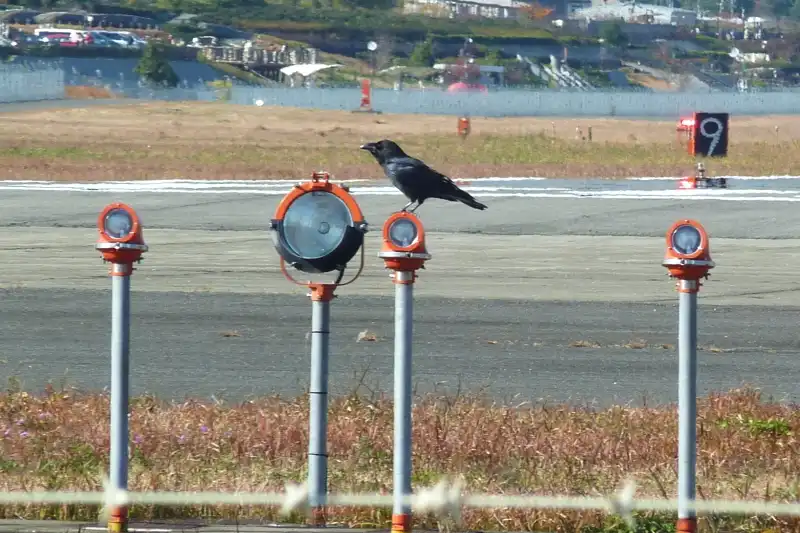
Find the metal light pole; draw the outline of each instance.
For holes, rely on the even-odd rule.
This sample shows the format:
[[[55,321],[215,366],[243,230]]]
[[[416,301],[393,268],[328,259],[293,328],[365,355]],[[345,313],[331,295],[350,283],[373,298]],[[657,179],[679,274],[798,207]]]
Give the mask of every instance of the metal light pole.
[[[312,311],[311,354],[311,365],[309,395],[310,409],[309,427],[308,472],[309,503],[312,510],[312,524],[320,526],[326,524],[325,507],[327,500],[327,431],[328,413],[330,302],[333,298],[336,285],[328,284],[311,285]]]
[[[309,428],[307,485],[311,526],[326,526],[328,461],[327,444],[329,364],[330,303],[337,288],[354,282],[362,271],[364,263],[363,241],[368,225],[357,203],[347,187],[331,183],[329,174],[323,171],[313,173],[310,181],[295,185],[280,202],[271,222],[272,238],[280,258],[281,273],[291,282],[309,288],[312,302],[311,349],[309,396]],[[310,274],[338,272],[335,282],[298,282],[286,269],[287,263],[299,271]],[[350,281],[342,282],[345,268],[360,249],[362,258],[361,265]]]
[[[141,255],[149,249],[144,243],[141,225],[135,212],[125,204],[115,203],[104,208],[98,219],[99,240],[94,247],[101,252],[104,261],[111,263],[110,274],[112,281],[110,425],[110,465],[109,483],[115,490],[128,491],[128,480],[129,426],[128,422],[130,365],[129,360],[130,316],[130,278],[134,270],[133,263],[141,260]],[[128,529],[128,518],[127,507],[115,506],[110,509],[108,527],[109,533],[125,533]]]
[[[411,482],[412,470],[412,348],[413,326],[413,287],[418,269],[424,268],[424,263],[432,257],[426,250],[424,229],[418,217],[412,213],[401,211],[390,216],[384,225],[382,249],[379,255],[384,261],[387,268],[393,270],[391,277],[395,286],[394,404],[393,492],[392,533],[410,533],[412,525],[411,507],[405,500],[412,492]]]
[[[411,450],[412,440],[412,348],[413,326],[413,286],[415,275],[414,271],[397,271],[392,275],[395,286],[394,406],[393,499],[392,531],[404,533],[411,531],[411,506],[403,502],[404,498],[411,494],[412,454]]]
[[[111,371],[110,425],[110,485],[118,490],[127,490],[128,481],[129,427],[128,423],[130,366],[129,359],[130,319],[130,279],[133,269],[132,264],[113,264],[111,269],[112,285]],[[127,509],[117,509],[112,512],[108,530],[112,532],[127,531]]]
[[[696,432],[697,410],[697,358],[696,354],[697,338],[697,295],[700,283],[696,280],[682,279],[678,281],[679,301],[679,329],[678,333],[679,359],[679,431],[678,454],[678,531],[688,533],[696,532],[696,515],[693,509],[688,509],[688,504],[696,499],[696,457],[697,439]]]
[[[701,285],[700,280],[708,277],[708,271],[716,265],[711,259],[708,236],[702,225],[692,220],[681,220],[672,225],[666,235],[667,245],[666,255],[662,264],[667,268],[670,276],[677,279],[677,289],[679,293],[679,307],[678,348],[679,353],[678,422],[678,517],[676,531],[680,533],[695,533],[697,529],[697,515],[692,507],[696,498],[697,412],[697,295]]]

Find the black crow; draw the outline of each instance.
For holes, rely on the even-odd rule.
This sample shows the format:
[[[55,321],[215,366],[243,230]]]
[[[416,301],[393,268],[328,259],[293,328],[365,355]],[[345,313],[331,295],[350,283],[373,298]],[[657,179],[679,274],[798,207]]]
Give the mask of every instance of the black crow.
[[[484,210],[487,206],[477,201],[469,194],[461,189],[449,178],[427,166],[423,161],[409,156],[393,141],[385,139],[377,142],[364,144],[359,148],[370,152],[381,166],[386,176],[410,201],[403,207],[402,212],[416,202],[418,204],[409,212],[413,212],[418,208],[429,198],[437,198],[449,201],[459,201],[475,209]]]

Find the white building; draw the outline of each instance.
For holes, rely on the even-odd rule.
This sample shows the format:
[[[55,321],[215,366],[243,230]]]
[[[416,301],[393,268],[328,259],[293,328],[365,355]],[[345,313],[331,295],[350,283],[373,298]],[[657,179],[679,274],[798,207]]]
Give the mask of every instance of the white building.
[[[696,21],[696,13],[690,10],[674,8],[664,6],[634,2],[626,0],[593,0],[591,7],[575,10],[569,14],[571,19],[600,20],[622,19],[627,22],[642,22],[646,21],[653,24],[694,25]]]
[[[469,18],[473,17],[496,18],[516,18],[520,7],[527,5],[526,2],[515,0],[404,0],[403,9],[404,13],[415,13],[446,18]]]

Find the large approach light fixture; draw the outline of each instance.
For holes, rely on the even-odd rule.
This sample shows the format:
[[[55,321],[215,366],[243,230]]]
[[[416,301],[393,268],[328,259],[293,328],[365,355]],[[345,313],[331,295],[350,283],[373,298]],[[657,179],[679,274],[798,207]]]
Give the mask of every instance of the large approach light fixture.
[[[310,273],[324,273],[344,270],[349,262],[362,247],[368,226],[358,205],[346,187],[330,183],[328,173],[313,173],[311,181],[296,185],[281,201],[271,222],[273,242],[282,260],[301,272]]]

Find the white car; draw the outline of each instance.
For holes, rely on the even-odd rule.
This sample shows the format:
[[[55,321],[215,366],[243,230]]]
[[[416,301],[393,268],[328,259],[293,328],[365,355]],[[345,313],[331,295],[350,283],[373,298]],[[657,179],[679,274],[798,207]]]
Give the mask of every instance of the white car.
[[[140,48],[144,46],[146,42],[130,32],[116,32],[99,30],[93,33],[95,33],[112,42],[121,47],[128,48]]]

